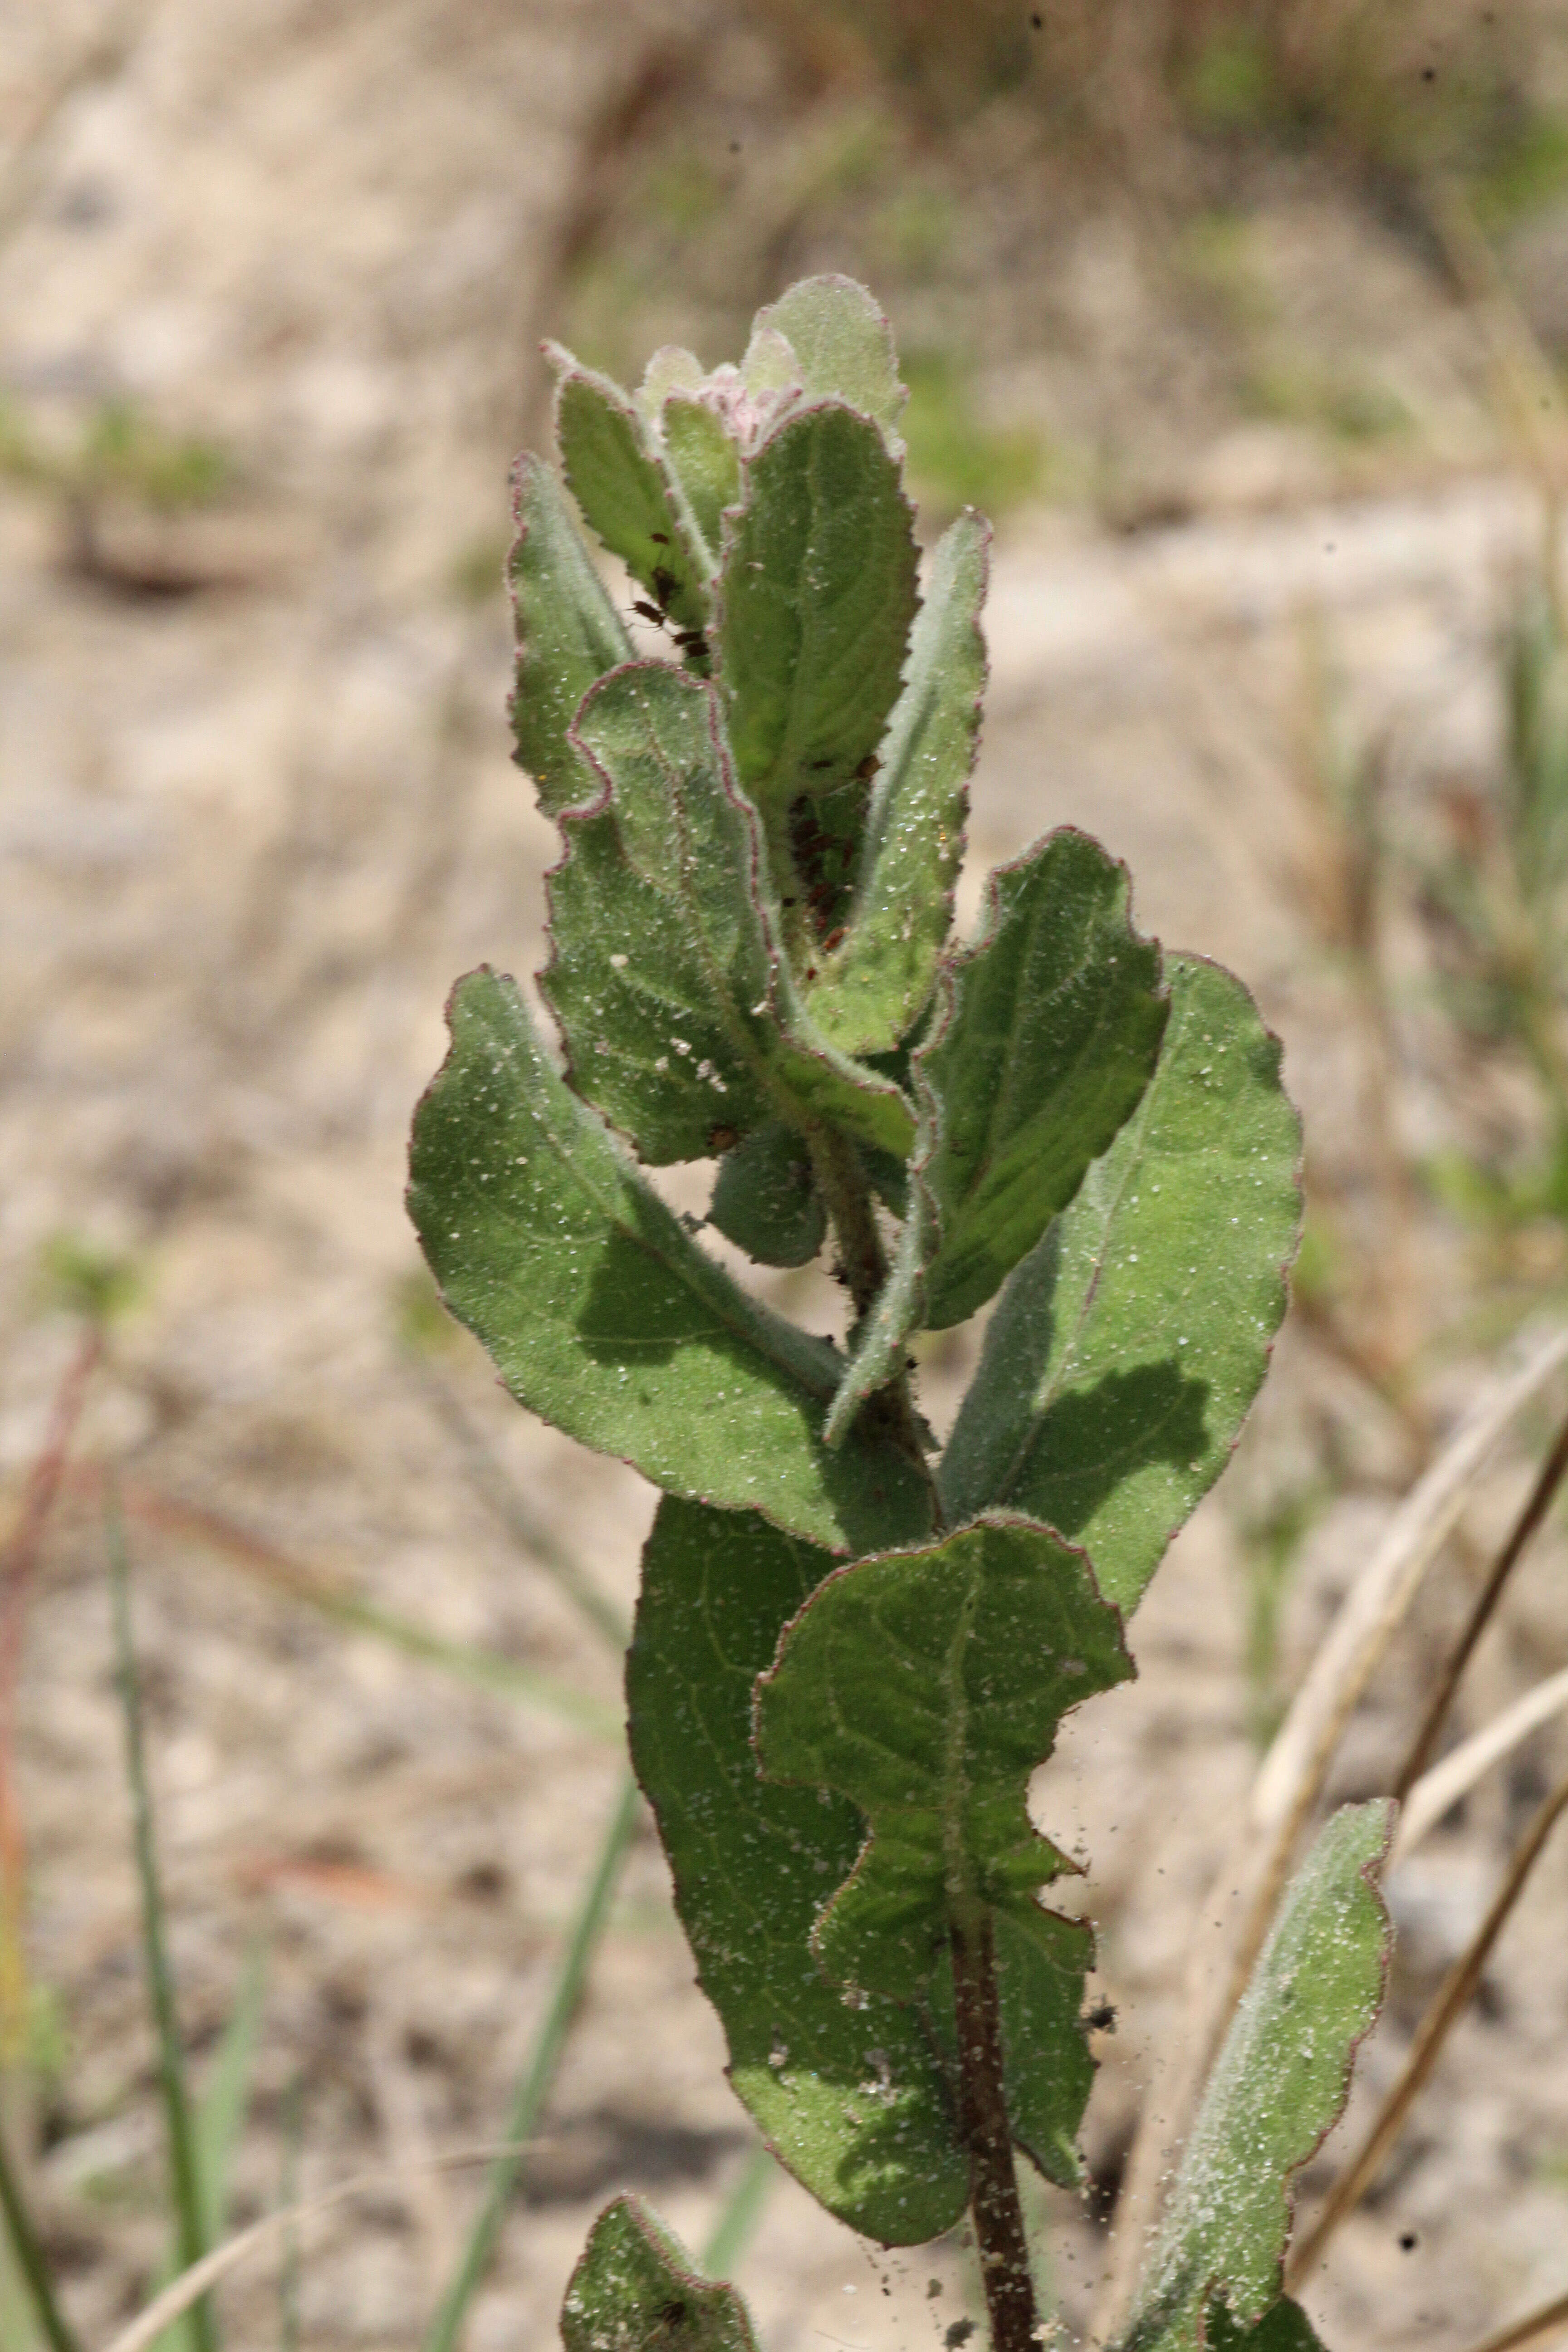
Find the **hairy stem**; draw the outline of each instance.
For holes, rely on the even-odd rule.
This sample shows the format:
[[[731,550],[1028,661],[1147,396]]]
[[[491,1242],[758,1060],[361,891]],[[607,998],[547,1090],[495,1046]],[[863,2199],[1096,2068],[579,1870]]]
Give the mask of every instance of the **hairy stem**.
[[[889,1273],[869,1185],[851,1140],[835,1129],[825,1126],[807,1135],[814,1173],[833,1225],[843,1275],[859,1323],[873,1307]],[[940,1531],[943,1518],[907,1374],[902,1372],[868,1401],[863,1412],[882,1415],[888,1432],[920,1468],[931,1492],[934,1525]]]
[[[984,1916],[972,1923],[952,1923],[952,1939],[960,2072],[960,2120],[970,2159],[971,2205],[989,2319],[993,2352],[1036,2352],[1037,2315],[1006,2109],[998,1992],[990,1920]]]

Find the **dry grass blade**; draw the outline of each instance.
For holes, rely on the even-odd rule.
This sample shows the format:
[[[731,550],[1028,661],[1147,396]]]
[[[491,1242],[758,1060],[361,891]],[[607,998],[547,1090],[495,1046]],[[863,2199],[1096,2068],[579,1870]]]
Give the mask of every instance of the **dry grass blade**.
[[[1465,1742],[1416,1782],[1404,1806],[1391,1854],[1391,1866],[1405,1858],[1459,1799],[1494,1765],[1535,1730],[1568,1706],[1568,1671],[1567,1667],[1533,1687],[1489,1725]]]
[[[314,2198],[278,2208],[236,2233],[176,2278],[104,2348],[104,2352],[144,2352],[164,2330],[259,2247],[365,2195],[384,2193],[401,2185],[406,2175],[402,2169],[359,2174]],[[505,2141],[450,2151],[429,2159],[432,2170],[457,2169],[522,2155],[528,2147]]]
[[[1158,2060],[1125,2174],[1109,2275],[1095,2321],[1096,2335],[1109,2337],[1125,2323],[1173,2148],[1183,2138],[1207,2073],[1273,1917],[1300,1834],[1320,1796],[1342,1731],[1506,1428],[1568,1359],[1568,1328],[1539,1339],[1519,1369],[1489,1387],[1406,1498],[1349,1591],[1258,1773],[1245,1825],[1213,1884],[1190,1943],[1183,2021]]]
[[[1563,2295],[1502,2328],[1471,2348],[1471,2352],[1524,2352],[1524,2347],[1541,2345],[1568,2326],[1568,2295]]]
[[[1542,1523],[1568,1468],[1568,1424],[1565,1421],[1523,1507],[1500,1553],[1460,1636],[1444,1667],[1418,1731],[1394,1784],[1394,1794],[1403,1804],[1425,1770],[1469,1658],[1496,1608],[1513,1569]]]
[[[1287,2267],[1287,2285],[1295,2286],[1325,2249],[1337,2228],[1368,2188],[1397,2137],[1413,2103],[1429,2077],[1449,2033],[1476,1990],[1491,1949],[1524,1889],[1533,1867],[1559,1818],[1568,1810],[1568,1780],[1566,1777],[1544,1801],[1516,1853],[1489,1913],[1466,1952],[1449,1971],[1416,2033],[1404,2068],[1357,2153],[1332,2189],[1311,2230],[1292,2254]]]

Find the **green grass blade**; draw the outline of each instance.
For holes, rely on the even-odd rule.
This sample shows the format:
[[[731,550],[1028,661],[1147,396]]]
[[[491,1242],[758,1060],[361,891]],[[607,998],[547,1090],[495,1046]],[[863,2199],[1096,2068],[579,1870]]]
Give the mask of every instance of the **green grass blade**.
[[[4,2137],[0,2134],[0,2202],[16,2265],[27,2287],[42,2330],[54,2352],[83,2352],[79,2340],[67,2323],[55,2298],[47,2264],[13,2166]]]
[[[198,2164],[207,2235],[214,2243],[223,2235],[228,2224],[230,2173],[234,2150],[248,2108],[265,1996],[267,1957],[265,1945],[256,1940],[247,1952],[238,1990],[220,2043],[211,2078],[197,2106],[195,2123]]]
[[[597,1861],[560,1966],[552,1997],[514,2095],[505,2133],[510,2150],[490,2168],[481,2209],[453,2277],[425,2340],[423,2352],[455,2352],[473,2297],[489,2267],[521,2166],[521,2146],[535,2129],[557,2073],[595,1951],[603,1934],[616,1886],[639,1819],[640,1795],[636,1780],[628,1774],[618,1795]]]
[[[191,2266],[208,2251],[196,2133],[186,2087],[157,1856],[152,1796],[145,1759],[140,1690],[132,1633],[128,1558],[118,1500],[111,1490],[106,1512],[106,1532],[118,1672],[122,1705],[127,1776],[132,1797],[135,1860],[140,1892],[144,1959],[159,2057],[180,2268]],[[188,2339],[195,2352],[216,2352],[216,2334],[210,2297],[202,2297],[188,2315]]]
[[[739,2263],[751,2241],[780,2170],[769,2149],[759,2142],[752,2147],[718,2217],[701,2255],[702,2269],[711,2277],[723,2277]]]

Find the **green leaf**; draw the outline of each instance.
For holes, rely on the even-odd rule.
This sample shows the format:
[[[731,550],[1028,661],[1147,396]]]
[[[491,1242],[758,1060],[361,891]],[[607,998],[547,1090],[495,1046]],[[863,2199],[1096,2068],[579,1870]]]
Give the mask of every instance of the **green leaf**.
[[[550,877],[552,955],[543,985],[569,1043],[572,1084],[620,1127],[653,1165],[711,1155],[718,1131],[742,1134],[781,1112],[800,1127],[828,1119],[870,1144],[900,1155],[912,1140],[914,1118],[896,1083],[837,1054],[812,1032],[779,946],[758,816],[736,785],[723,742],[715,689],[664,663],[632,664],[602,681],[585,699],[573,736],[603,788],[599,801],[563,820],[569,854]]]
[[[1286,1304],[1285,1276],[1300,1226],[1300,1126],[1279,1080],[1280,1050],[1238,980],[1198,958],[1166,958],[1172,1004],[1159,1064],[1139,1106],[1065,1212],[1011,1278],[989,1327],[979,1368],[960,1413],[938,1478],[950,1520],[961,1521],[995,1505],[1018,1508],[1055,1527],[1089,1551],[1105,1595],[1130,1614],[1173,1535],[1223,1469],[1258,1385]]]
[[[826,1235],[826,1211],[815,1187],[808,1149],[797,1132],[780,1120],[757,1129],[725,1154],[717,1178],[708,1222],[758,1262],[771,1266],[795,1267],[808,1263],[818,1255]]]
[[[614,2200],[598,2217],[568,2285],[560,2321],[565,2352],[758,2352],[746,2305],[733,2286],[705,2282],[670,2230],[639,2198],[625,2196]]]
[[[843,946],[822,962],[808,1000],[814,1021],[842,1051],[857,1054],[889,1051],[910,1030],[929,999],[952,918],[952,893],[963,853],[968,782],[978,741],[986,664],[979,617],[986,589],[990,530],[983,518],[967,513],[952,524],[935,549],[925,601],[913,627],[906,681],[893,711],[866,822],[858,877]]]
[[[633,647],[623,623],[593,564],[573,514],[551,469],[531,454],[522,457],[514,475],[514,513],[519,534],[508,561],[518,643],[515,693],[510,707],[518,762],[533,777],[545,813],[552,815],[592,792],[592,780],[569,740],[569,731],[584,695],[598,677],[631,657]]]
[[[1130,882],[1125,867],[1088,837],[1066,827],[992,878],[987,919],[980,940],[952,960],[950,1008],[931,1043],[917,1053],[918,1085],[934,1107],[932,1148],[918,1172],[934,1203],[938,1240],[926,1279],[925,1320],[938,1329],[965,1319],[985,1301],[1077,1192],[1089,1164],[1106,1150],[1141,1098],[1157,1060],[1167,1015],[1158,946],[1135,933],[1129,919]]]
[[[195,2120],[198,2169],[209,2242],[216,2243],[228,2231],[232,2160],[249,2107],[265,1998],[267,1958],[266,1946],[257,1940],[247,1951],[234,2004],[221,2037],[211,2075],[197,2105]]]
[[[1391,1832],[1394,1807],[1380,1801],[1341,1809],[1325,1826],[1289,1886],[1209,2079],[1148,2264],[1124,2352],[1198,2352],[1205,2307],[1219,2295],[1235,2327],[1218,2339],[1235,2347],[1237,2333],[1271,2318],[1262,2340],[1270,2352],[1302,2341],[1289,2310],[1275,2318],[1290,2226],[1290,2179],[1313,2156],[1343,2110],[1355,2049],[1374,2022],[1382,2000],[1392,1932],[1376,1881]]]
[[[891,437],[909,395],[899,377],[894,341],[888,318],[868,290],[843,275],[828,274],[796,282],[775,303],[758,311],[753,327],[753,343],[772,332],[786,340],[798,363],[800,383],[807,395],[833,395],[875,420]]]
[[[830,1976],[909,2000],[928,1983],[953,1922],[984,1907],[1035,1924],[1037,1890],[1070,1865],[1031,1825],[1026,1803],[1029,1774],[1050,1755],[1058,1721],[1075,1705],[1131,1675],[1118,1612],[1100,1599],[1087,1559],[1047,1529],[1024,1519],[994,1515],[917,1551],[860,1561],[828,1577],[786,1632],[776,1663],[757,1688],[758,1752],[769,1779],[835,1790],[868,1816],[871,1838],[855,1871],[825,1912],[813,1938]]]
[[[666,1498],[647,1544],[626,1684],[633,1763],[656,1815],[702,1989],[720,2014],[729,2044],[731,2082],[780,2160],[837,2217],[884,2243],[918,2243],[952,2226],[967,2202],[968,2162],[955,2137],[944,2068],[920,2011],[874,1993],[853,2008],[818,1969],[808,1941],[823,1900],[852,1868],[864,1837],[859,1813],[844,1799],[762,1781],[751,1738],[754,1678],[772,1663],[783,1628],[834,1564],[824,1550],[783,1535],[752,1515],[724,1515]]]
[[[744,503],[727,523],[715,641],[728,697],[731,738],[741,780],[772,822],[802,793],[820,797],[846,785],[875,751],[895,701],[916,604],[917,561],[911,514],[894,463],[875,424],[835,401],[792,411],[763,441],[743,467]]]
[[[734,1509],[751,1507],[834,1549],[853,1551],[924,1533],[930,1515],[920,1471],[889,1441],[868,1438],[830,1455],[820,1441],[823,1402],[837,1377],[834,1352],[748,1298],[701,1251],[625,1160],[595,1115],[574,1096],[544,1060],[516,984],[483,968],[457,985],[449,1007],[452,1049],[416,1114],[408,1206],[434,1275],[452,1311],[481,1338],[517,1399],[586,1444],[625,1458],[656,1484]]]
[[[837,1444],[866,1398],[894,1375],[913,1329],[952,1326],[983,1305],[1077,1192],[1092,1160],[1104,1151],[1138,1102],[1158,1057],[1169,1006],[1161,987],[1160,950],[1131,929],[1127,869],[1085,835],[1066,828],[991,878],[988,914],[978,943],[951,959],[931,1036],[912,1056],[921,1129],[910,1171],[910,1202],[888,1282],[853,1340],[852,1356],[827,1423],[828,1443]]]
[[[727,509],[737,504],[742,494],[739,450],[712,407],[706,402],[676,391],[664,403],[658,416],[667,452],[709,554],[709,572],[716,572],[722,539],[722,515]]]
[[[566,482],[591,527],[680,628],[700,632],[708,623],[709,601],[703,551],[684,497],[637,404],[608,379],[579,366],[567,353],[551,346],[552,362],[563,370],[556,396],[556,429]]]

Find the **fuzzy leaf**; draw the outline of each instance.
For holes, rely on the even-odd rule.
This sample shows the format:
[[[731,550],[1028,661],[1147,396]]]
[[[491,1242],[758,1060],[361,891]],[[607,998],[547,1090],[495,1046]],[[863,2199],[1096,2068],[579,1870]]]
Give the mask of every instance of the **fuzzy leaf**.
[[[1117,1612],[1100,1600],[1086,1557],[1033,1522],[997,1515],[917,1551],[860,1561],[827,1578],[785,1633],[776,1664],[757,1686],[757,1750],[768,1778],[835,1790],[868,1815],[871,1838],[853,1874],[822,1916],[814,1939],[829,1976],[909,2000],[929,1981],[953,1918],[984,1907],[1036,1925],[1037,1890],[1070,1865],[1031,1825],[1026,1803],[1029,1774],[1048,1757],[1063,1714],[1132,1674]]]
[[[823,1900],[852,1868],[864,1835],[860,1816],[846,1800],[762,1781],[751,1738],[755,1676],[772,1663],[782,1629],[834,1564],[825,1550],[783,1535],[752,1514],[722,1514],[666,1498],[647,1543],[626,1684],[633,1763],[655,1812],[700,1983],[725,2027],[731,2084],[782,2162],[837,2217],[884,2243],[918,2243],[952,2226],[967,2201],[967,2160],[954,2135],[943,2067],[919,2011],[875,1994],[853,2008],[817,1969],[808,1940]]]
[[[796,282],[775,303],[758,311],[753,329],[753,343],[771,332],[784,338],[799,365],[799,379],[807,396],[833,395],[875,420],[891,436],[909,395],[900,380],[892,331],[885,313],[866,288],[842,275],[829,274]]]
[[[757,2352],[756,2341],[744,2303],[733,2286],[704,2281],[668,2227],[638,2198],[624,2195],[612,2201],[598,2217],[569,2283],[562,2312],[561,2331],[565,2352]]]
[[[664,663],[632,664],[602,681],[584,700],[573,736],[603,788],[600,801],[565,819],[568,855],[550,877],[552,957],[543,985],[569,1043],[571,1082],[622,1129],[651,1164],[711,1155],[716,1129],[742,1134],[782,1111],[800,1124],[828,1118],[867,1142],[900,1154],[913,1137],[913,1114],[898,1085],[837,1054],[811,1031],[780,948],[756,813],[736,787],[721,737],[715,689]]]
[[[833,1351],[750,1300],[701,1251],[625,1160],[595,1115],[574,1096],[544,1060],[516,984],[484,969],[457,985],[449,1006],[452,1048],[416,1113],[408,1206],[432,1270],[452,1311],[481,1338],[517,1399],[585,1444],[625,1458],[657,1485],[733,1508],[752,1507],[831,1549],[850,1551],[924,1533],[929,1513],[918,1471],[891,1444],[868,1438],[830,1455],[819,1439],[824,1399],[837,1378]]]
[[[563,371],[556,397],[556,429],[566,482],[590,526],[681,629],[701,631],[707,625],[709,604],[703,553],[683,496],[635,402],[608,379],[581,367],[558,347],[552,355]]]
[[[783,1121],[773,1121],[756,1129],[726,1153],[718,1174],[708,1222],[762,1265],[795,1268],[816,1257],[826,1236],[826,1213],[814,1185],[809,1152],[802,1138]]]
[[[598,677],[631,657],[632,646],[623,622],[592,563],[573,514],[551,469],[535,457],[524,455],[513,474],[513,502],[518,535],[508,562],[518,645],[515,693],[510,708],[518,761],[535,781],[542,807],[552,816],[593,792],[593,780],[569,740],[569,730],[584,695]]]
[[[784,811],[800,793],[822,796],[844,787],[876,750],[896,698],[917,598],[912,515],[895,465],[875,424],[837,402],[826,401],[790,413],[764,439],[743,467],[743,505],[728,521],[716,629],[736,762],[742,782],[768,816]]]
[[[1167,957],[1171,1008],[1159,1064],[1139,1106],[1065,1212],[1012,1276],[989,1327],[979,1369],[960,1412],[938,1479],[953,1522],[1002,1505],[1043,1519],[1088,1549],[1106,1597],[1131,1613],[1172,1538],[1223,1469],[1262,1377],[1286,1302],[1285,1276],[1300,1225],[1300,1122],[1279,1083],[1279,1049],[1238,980],[1200,959]]]
[[[1091,1161],[1106,1150],[1142,1097],[1158,1057],[1167,1015],[1158,947],[1131,929],[1127,870],[1088,837],[1066,827],[993,878],[983,937],[952,963],[951,1011],[916,1057],[921,1089],[935,1105],[932,1147],[919,1174],[935,1205],[938,1244],[926,1276],[925,1320],[938,1329],[962,1321],[982,1306],[1077,1192]]]
[[[1197,2352],[1204,2340],[1203,2317],[1212,2297],[1222,2297],[1230,2331],[1218,2338],[1235,2348],[1237,2336],[1269,2317],[1262,2344],[1289,2346],[1300,2334],[1288,2310],[1277,2318],[1289,2227],[1291,2179],[1318,2149],[1344,2108],[1354,2050],[1374,2022],[1382,2000],[1392,1931],[1376,1882],[1393,1824],[1390,1801],[1343,1807],[1324,1827],[1289,1888],[1209,2079],[1145,2273],[1124,2352]]]
[[[980,516],[965,514],[952,525],[935,549],[925,601],[913,627],[906,681],[891,716],[866,823],[858,877],[843,946],[823,962],[809,1001],[815,1022],[843,1051],[858,1054],[891,1051],[913,1026],[930,996],[952,915],[952,893],[963,853],[968,781],[978,741],[986,664],[979,617],[986,589],[990,528]]]
[[[1303,2309],[1289,2297],[1280,2297],[1254,2326],[1243,2327],[1231,2316],[1222,2300],[1212,2300],[1207,2314],[1205,2341],[1209,2352],[1323,2352],[1321,2343]]]
[[[910,1205],[887,1284],[860,1328],[827,1426],[828,1443],[837,1444],[866,1398],[894,1375],[912,1330],[956,1324],[982,1306],[1077,1192],[1091,1161],[1107,1148],[1137,1103],[1154,1067],[1167,1015],[1159,950],[1131,929],[1127,870],[1086,835],[1066,828],[992,877],[987,918],[978,944],[951,960],[931,1039],[912,1056],[921,1123],[911,1169]]]
[[[741,495],[740,452],[710,404],[679,391],[666,399],[659,415],[666,449],[708,552],[710,573],[717,572],[721,540],[721,520],[725,509],[738,503]]]

